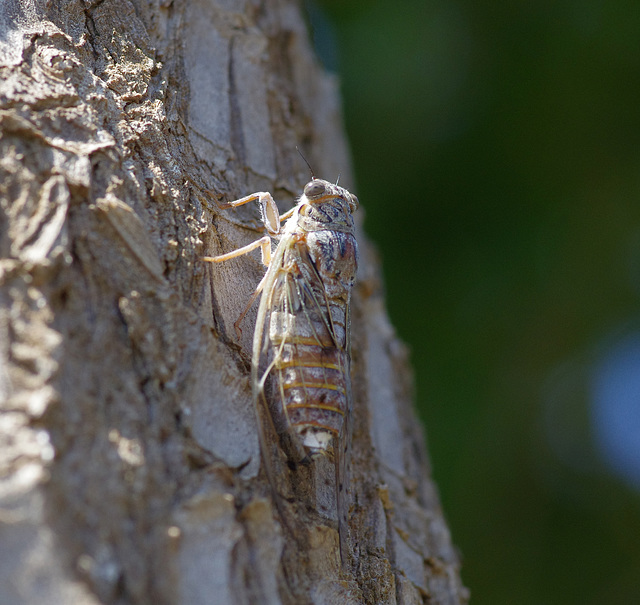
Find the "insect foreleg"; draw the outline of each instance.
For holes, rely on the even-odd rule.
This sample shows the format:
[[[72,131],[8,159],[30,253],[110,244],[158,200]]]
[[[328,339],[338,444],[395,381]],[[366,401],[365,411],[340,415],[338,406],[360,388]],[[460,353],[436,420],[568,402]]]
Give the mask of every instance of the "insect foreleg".
[[[233,207],[237,207],[253,201],[258,201],[260,206],[261,218],[269,234],[276,235],[280,233],[280,224],[281,220],[277,206],[269,192],[257,192],[247,196],[227,203],[217,204],[223,209]]]

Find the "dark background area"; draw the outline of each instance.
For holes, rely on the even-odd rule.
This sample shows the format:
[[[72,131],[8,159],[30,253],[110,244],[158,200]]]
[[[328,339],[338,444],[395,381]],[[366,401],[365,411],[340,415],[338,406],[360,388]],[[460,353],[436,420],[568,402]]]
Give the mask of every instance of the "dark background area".
[[[640,602],[640,135],[640,3],[635,1],[569,0],[535,2],[323,0],[308,6],[317,49],[329,67],[340,74],[358,185],[344,184],[357,194],[366,213],[366,229],[379,248],[384,265],[389,312],[401,338],[410,345],[416,378],[417,406],[426,426],[434,472],[454,537],[463,557],[463,577],[475,605],[504,603],[533,604],[630,604]]]

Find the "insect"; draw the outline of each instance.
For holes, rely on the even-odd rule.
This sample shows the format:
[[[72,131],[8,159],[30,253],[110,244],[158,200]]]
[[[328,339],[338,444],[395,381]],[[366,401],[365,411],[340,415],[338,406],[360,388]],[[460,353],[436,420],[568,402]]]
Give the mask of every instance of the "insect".
[[[257,413],[262,455],[270,482],[275,492],[275,483],[262,419],[264,410],[269,413],[275,427],[289,435],[299,463],[325,454],[332,460],[335,470],[336,501],[341,560],[345,562],[348,501],[348,471],[352,405],[350,377],[350,301],[357,268],[358,254],[353,215],[359,204],[357,197],[338,185],[313,177],[295,206],[281,217],[271,194],[258,192],[226,204],[222,207],[235,207],[254,201],[258,202],[267,235],[246,246],[220,256],[202,257],[204,261],[218,263],[261,248],[263,264],[268,268],[246,308],[235,323],[236,330],[257,297],[261,295],[253,341],[252,360],[253,395]]]

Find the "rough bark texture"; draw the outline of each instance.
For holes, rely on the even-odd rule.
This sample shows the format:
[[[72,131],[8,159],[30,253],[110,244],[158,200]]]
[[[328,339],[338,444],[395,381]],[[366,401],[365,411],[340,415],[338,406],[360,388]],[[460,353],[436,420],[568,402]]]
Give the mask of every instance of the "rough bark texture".
[[[200,256],[228,251],[256,238],[256,208],[218,211],[214,198],[227,201],[257,190],[271,190],[286,210],[309,176],[294,147],[304,149],[318,176],[333,179],[341,172],[341,183],[354,190],[340,120],[336,82],[315,63],[298,4],[292,0],[202,0],[34,1],[4,0],[0,5],[0,298],[0,601],[4,603],[270,603],[462,603],[467,597],[458,575],[458,563],[428,470],[423,436],[413,413],[407,355],[386,319],[375,254],[360,234],[362,257],[352,319],[355,408],[349,557],[343,570],[339,563],[335,522],[322,468],[296,473],[296,492],[287,505],[301,521],[294,537],[282,529],[262,470],[248,378],[252,316],[245,321],[242,341],[237,344],[232,326],[264,271],[257,258],[245,257],[214,267],[198,261]]]

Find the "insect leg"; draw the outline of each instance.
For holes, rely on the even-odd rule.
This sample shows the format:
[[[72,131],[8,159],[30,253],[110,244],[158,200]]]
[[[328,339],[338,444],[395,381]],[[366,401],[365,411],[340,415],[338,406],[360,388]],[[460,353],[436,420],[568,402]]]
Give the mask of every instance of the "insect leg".
[[[279,217],[279,221],[282,222],[288,219],[292,216],[295,211],[297,207],[295,206],[289,210]]]
[[[234,327],[239,340],[242,333],[239,325],[242,321],[254,303],[257,298],[263,290],[266,274],[265,275],[256,288],[249,301],[246,307],[240,315],[234,324]]]
[[[261,248],[262,258],[262,263],[268,268],[271,263],[271,240],[269,236],[264,237],[234,251],[221,255],[213,257],[201,257],[201,261],[219,263],[243,255],[259,247]],[[235,331],[239,339],[241,338],[241,331],[239,325],[246,315],[254,303],[258,296],[262,291],[266,277],[266,273],[252,295],[247,306],[234,324]]]
[[[233,207],[237,207],[253,201],[258,201],[260,208],[262,220],[269,234],[275,235],[280,233],[280,224],[281,220],[278,209],[270,193],[268,192],[257,192],[247,196],[227,203],[217,204],[223,209]]]
[[[269,267],[271,260],[271,240],[269,236],[265,236],[247,245],[225,254],[220,255],[213,257],[206,256],[199,259],[206,262],[212,262],[217,263],[241,256],[260,247],[262,255],[262,263],[267,267]]]

